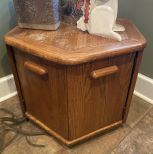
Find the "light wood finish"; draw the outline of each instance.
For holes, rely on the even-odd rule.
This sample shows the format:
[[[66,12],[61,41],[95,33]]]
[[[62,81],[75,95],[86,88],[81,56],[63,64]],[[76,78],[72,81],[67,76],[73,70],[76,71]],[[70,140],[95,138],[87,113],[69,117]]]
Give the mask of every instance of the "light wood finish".
[[[61,25],[58,31],[47,31],[37,30],[21,29],[17,27],[15,28],[5,36],[5,42],[9,45],[17,48],[25,52],[42,58],[51,61],[69,65],[81,64],[87,62],[93,61],[107,57],[111,57],[132,52],[139,51],[146,46],[146,41],[144,37],[130,21],[121,18],[118,22],[127,28],[125,32],[120,32],[123,40],[122,42],[116,41],[110,39],[106,39],[99,36],[95,36],[81,31],[76,28],[76,26],[65,25]]]
[[[58,134],[50,128],[49,128],[41,122],[34,117],[28,113],[25,113],[26,117],[31,120],[35,123],[39,125],[39,126],[45,130],[50,134],[55,137],[60,141],[61,141],[68,146],[72,146],[78,143],[83,142],[92,138],[99,135],[100,134],[104,133],[108,131],[116,128],[122,125],[122,121],[117,122],[112,124],[108,126],[97,130],[93,132],[78,138],[74,140],[72,140],[70,141],[64,138]]]
[[[119,68],[116,66],[111,66],[109,67],[108,67],[101,69],[96,70],[91,73],[91,77],[95,79],[103,77],[114,74],[115,73],[119,72]]]
[[[118,21],[125,26],[126,31],[121,33],[123,41],[119,42],[88,34],[80,31],[73,26],[63,25],[59,30],[54,32],[22,29],[16,28],[6,35],[5,40],[8,45],[8,51],[19,94],[24,108],[23,112],[26,112],[26,116],[33,121],[49,132],[54,136],[66,144],[69,145],[75,144],[83,140],[87,139],[104,131],[115,127],[126,121],[135,84],[139,66],[141,61],[142,53],[147,41],[131,22],[122,19]]]
[[[48,73],[46,69],[45,68],[34,63],[29,61],[25,61],[27,62],[24,62],[24,66],[26,69],[31,71],[39,75],[46,75]]]

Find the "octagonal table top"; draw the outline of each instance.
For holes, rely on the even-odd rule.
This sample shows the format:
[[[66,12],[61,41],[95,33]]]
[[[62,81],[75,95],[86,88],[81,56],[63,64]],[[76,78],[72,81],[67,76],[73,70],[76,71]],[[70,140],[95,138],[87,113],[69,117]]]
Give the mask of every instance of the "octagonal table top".
[[[143,50],[146,45],[146,40],[133,23],[128,20],[124,19],[118,19],[117,23],[121,24],[127,29],[123,32],[118,33],[123,37],[121,42],[106,38],[100,36],[92,35],[86,32],[82,32],[73,25],[62,24],[58,30],[54,31],[35,30],[29,29],[23,29],[18,27],[18,26],[11,30],[5,37],[5,43],[13,47],[20,49],[21,53],[23,51],[41,58],[58,63],[68,65],[74,65],[88,62],[96,60],[119,55]]]

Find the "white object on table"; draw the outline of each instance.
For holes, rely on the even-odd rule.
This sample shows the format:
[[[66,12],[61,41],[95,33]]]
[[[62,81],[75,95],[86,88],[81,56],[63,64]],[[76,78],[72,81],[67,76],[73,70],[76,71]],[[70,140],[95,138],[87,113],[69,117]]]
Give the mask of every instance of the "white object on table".
[[[118,11],[118,0],[97,0],[99,1],[94,0],[90,0],[90,4],[89,17],[88,23],[85,23],[84,20],[85,19],[84,15],[78,20],[77,24],[77,28],[81,29],[83,31],[87,31],[91,34],[93,34],[97,35],[114,39],[120,41],[122,41],[122,37],[115,31],[125,31],[125,29],[123,26],[116,24],[117,15]],[[83,7],[82,8],[84,13],[85,7],[85,3]]]

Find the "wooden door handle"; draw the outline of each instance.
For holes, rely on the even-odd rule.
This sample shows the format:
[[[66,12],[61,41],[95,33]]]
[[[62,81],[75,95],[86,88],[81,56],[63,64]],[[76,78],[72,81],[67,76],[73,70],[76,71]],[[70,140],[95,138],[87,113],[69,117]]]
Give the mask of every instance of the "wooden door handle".
[[[104,77],[115,73],[119,72],[119,68],[115,65],[113,66],[112,66],[100,69],[96,70],[92,72],[91,73],[91,77],[95,79],[102,77]]]
[[[39,65],[29,61],[25,61],[27,62],[24,62],[24,66],[26,69],[31,71],[37,74],[42,76],[47,74],[48,73],[47,69],[41,66],[39,66]]]

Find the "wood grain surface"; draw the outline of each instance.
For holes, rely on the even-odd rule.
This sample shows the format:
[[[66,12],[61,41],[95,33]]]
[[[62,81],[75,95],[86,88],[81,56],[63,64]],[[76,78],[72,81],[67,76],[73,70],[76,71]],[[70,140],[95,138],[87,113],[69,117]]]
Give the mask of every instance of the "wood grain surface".
[[[125,107],[128,90],[132,73],[135,55],[131,53],[126,55],[114,57],[115,58],[109,58],[99,61],[82,65],[76,66],[68,66],[67,72],[68,88],[68,98],[69,120],[69,130],[70,134],[69,139],[71,140],[79,137],[83,135],[104,127],[111,124],[122,120],[123,116],[123,111]],[[90,74],[94,70],[104,68],[112,65],[116,65],[119,69],[118,73],[113,74],[96,79],[91,78]]]
[[[17,27],[8,33],[5,37],[5,42],[9,45],[17,48],[23,51],[50,61],[56,62],[69,65],[73,65],[93,61],[100,59],[119,55],[132,52],[138,51],[145,47],[146,41],[144,37],[130,21],[121,18],[118,22],[127,28],[125,32],[120,32],[123,40],[124,41],[120,42],[110,39],[106,39],[102,37],[98,36],[91,35],[86,32],[83,32],[79,30],[74,26],[64,24],[56,31],[47,31],[37,30],[21,29]]]
[[[96,136],[98,136],[98,135],[114,129],[117,128],[122,125],[122,121],[120,121],[116,123],[114,123],[105,127],[99,129],[95,131],[83,136],[73,140],[69,140],[63,137],[59,134],[57,133],[53,130],[47,126],[45,125],[40,121],[30,114],[29,113],[25,113],[26,117],[32,121],[36,124],[38,125],[50,134],[60,141],[61,141],[68,146],[71,147],[74,145],[79,143],[82,142],[86,141]]]
[[[26,104],[26,112],[33,115],[36,119],[38,119],[43,123],[54,130],[55,131],[65,138],[68,138],[68,120],[67,99],[67,91],[66,87],[67,87],[65,70],[65,66],[60,65],[56,65],[43,60],[21,52],[19,52],[16,48],[15,53],[15,59],[17,67],[17,70],[19,77],[23,94]],[[36,64],[48,70],[48,75],[43,76],[36,73],[32,71],[27,70],[24,66],[24,63],[28,61],[32,61],[31,62]]]
[[[16,50],[15,54],[15,58],[18,72],[23,93],[24,98],[26,103],[26,112],[30,114],[50,128],[68,140],[73,140],[88,134],[92,132],[122,120],[123,116],[123,111],[125,107],[128,90],[132,73],[135,56],[135,53],[131,53],[126,55],[118,56],[113,58],[109,58],[92,63],[82,64],[84,65],[69,66],[61,65],[46,61]],[[115,65],[118,70],[115,74],[109,74],[100,78],[94,79],[91,76],[91,71],[108,68]],[[42,76],[32,71],[27,70],[24,66],[27,61],[34,64],[47,70],[48,74],[47,76]]]
[[[105,131],[118,126],[125,122],[127,117],[136,80],[142,56],[143,50],[146,44],[146,40],[133,24],[127,20],[122,19],[117,21],[126,27],[126,31],[121,33],[123,40],[121,43],[113,40],[91,35],[87,33],[79,31],[75,26],[62,25],[60,29],[54,32],[46,31],[21,29],[17,27],[6,35],[5,40],[11,64],[24,114],[30,119],[67,145],[71,145],[87,139]]]

